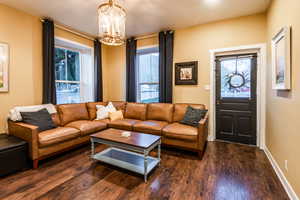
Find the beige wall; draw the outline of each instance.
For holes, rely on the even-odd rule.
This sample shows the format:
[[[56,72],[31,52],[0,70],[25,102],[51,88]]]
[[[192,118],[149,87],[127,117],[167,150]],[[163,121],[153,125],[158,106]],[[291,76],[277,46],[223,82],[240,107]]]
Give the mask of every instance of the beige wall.
[[[137,43],[137,49],[142,48],[149,46],[150,47],[156,45],[160,44],[159,43],[158,38],[158,36],[156,37],[152,37],[138,40]]]
[[[0,133],[6,131],[6,118],[9,110],[14,106],[27,105],[41,104],[42,100],[42,25],[38,17],[33,16],[1,4],[0,5],[0,42],[4,42],[9,44],[10,50],[9,79],[9,93],[0,93],[0,101],[1,105],[0,110]],[[65,31],[55,28],[55,35],[63,38],[81,43],[89,46],[93,46],[93,41],[86,39]],[[103,47],[104,57],[106,56],[106,47]],[[104,90],[104,95],[107,99],[107,90]]]
[[[109,56],[109,47],[105,45],[102,45],[102,68],[103,86],[103,101],[108,101],[109,98],[108,89],[110,81],[109,80],[109,62],[108,64],[109,59],[108,54]]]
[[[76,35],[70,32],[68,32],[64,30],[60,29],[56,27],[55,28],[55,36],[67,39],[68,40],[69,40],[79,43],[83,44],[87,46],[93,47],[94,45],[93,41],[82,37],[78,35]]]
[[[197,86],[174,86],[174,102],[199,103],[203,103],[209,106],[209,91],[204,90],[204,86],[210,83],[210,57],[209,50],[212,49],[236,46],[262,43],[266,42],[266,15],[264,14],[250,16],[237,18],[188,28],[175,31],[174,52],[174,63],[188,61],[199,61],[198,76],[199,82]],[[121,47],[110,47],[109,52],[109,63],[108,67],[110,71],[110,76],[112,80],[109,87],[109,99],[114,100],[125,100],[125,77],[126,68],[125,55],[125,46]],[[148,38],[150,39],[138,40],[137,44],[138,48],[158,44],[158,38]]]
[[[300,136],[300,125],[299,121],[300,105],[300,80],[299,76],[300,72],[300,44],[299,40],[300,36],[300,11],[299,13],[300,4],[300,0],[274,0],[268,12],[268,19],[267,23],[268,27],[268,43],[269,51],[268,70],[267,99],[267,133],[266,140],[267,146],[273,156],[277,162],[297,194],[300,197],[300,175],[299,171],[300,159],[300,150],[299,146]],[[273,36],[279,31],[281,27],[291,25],[292,27],[292,90],[289,92],[284,92],[278,93],[272,89],[271,80],[271,55],[270,42]],[[285,160],[288,160],[288,171],[285,170],[284,164]]]
[[[204,86],[210,84],[210,54],[209,50],[213,49],[230,47],[263,43],[266,41],[266,18],[265,14],[260,14],[258,15],[248,16],[197,26],[186,29],[176,30],[175,32],[174,55],[174,62],[195,61],[199,61],[198,72],[198,85],[194,86],[174,86],[174,102],[203,103],[209,107],[209,101],[210,91],[205,90]]]
[[[0,41],[3,42],[8,43],[10,48],[9,80],[9,93],[0,93],[0,100],[1,104],[0,115],[0,132],[5,131],[6,123],[6,117],[10,108],[17,105],[28,105],[40,103],[42,94],[42,87],[41,83],[42,79],[41,74],[42,53],[41,46],[41,24],[38,18],[5,6],[0,4]]]
[[[126,50],[125,46],[111,47],[107,47],[107,58],[108,60],[106,61],[107,65],[103,65],[104,70],[108,73],[103,77],[106,83],[107,89],[107,100],[125,100],[126,96],[126,58],[125,60],[126,54]]]

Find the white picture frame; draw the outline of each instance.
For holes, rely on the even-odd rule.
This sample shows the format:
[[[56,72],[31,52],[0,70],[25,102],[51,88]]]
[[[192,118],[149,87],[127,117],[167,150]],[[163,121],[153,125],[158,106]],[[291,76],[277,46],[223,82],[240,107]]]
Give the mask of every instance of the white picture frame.
[[[273,72],[272,81],[272,88],[275,90],[290,90],[291,88],[291,28],[287,26],[282,28],[281,28],[279,32],[273,37],[272,42],[272,68]]]
[[[9,90],[9,45],[5,43],[1,43],[0,41],[0,92],[8,92]]]

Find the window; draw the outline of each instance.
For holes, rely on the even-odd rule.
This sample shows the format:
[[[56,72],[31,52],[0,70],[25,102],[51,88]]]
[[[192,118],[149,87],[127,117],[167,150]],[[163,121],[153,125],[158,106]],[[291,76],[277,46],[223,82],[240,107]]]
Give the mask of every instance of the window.
[[[158,48],[150,48],[146,49],[142,49],[137,51],[137,101],[142,103],[159,102],[159,55]]]
[[[77,44],[69,43],[56,39],[55,58],[55,68],[56,84],[57,104],[76,103],[84,102],[93,100],[93,76],[92,69],[93,71],[92,58],[92,53],[91,49],[85,49],[88,47],[82,47]]]

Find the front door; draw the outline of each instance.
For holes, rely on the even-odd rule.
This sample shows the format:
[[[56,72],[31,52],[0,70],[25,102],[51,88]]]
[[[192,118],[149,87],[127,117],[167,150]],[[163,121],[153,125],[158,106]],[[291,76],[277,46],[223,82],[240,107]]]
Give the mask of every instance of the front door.
[[[245,54],[241,55],[221,56],[216,58],[216,139],[247,144],[256,145],[256,118],[257,114],[256,109],[256,94],[257,72],[257,54]]]

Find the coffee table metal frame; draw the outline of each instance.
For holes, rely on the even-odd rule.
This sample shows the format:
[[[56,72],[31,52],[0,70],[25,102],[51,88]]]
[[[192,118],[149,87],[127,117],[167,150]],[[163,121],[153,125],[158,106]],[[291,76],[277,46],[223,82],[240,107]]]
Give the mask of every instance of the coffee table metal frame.
[[[150,172],[158,165],[160,165],[161,157],[160,159],[161,149],[161,138],[159,139],[150,146],[148,148],[144,148],[118,142],[114,142],[109,140],[102,139],[94,137],[91,137],[91,158],[100,161],[119,167],[138,173],[144,175],[144,181],[147,182],[147,177]],[[111,158],[106,155],[113,151],[117,151],[125,153],[132,156],[135,156],[140,159],[144,160],[143,168],[139,165],[132,163],[126,163],[122,161],[115,158]],[[95,143],[105,144],[111,147],[107,149],[95,154]],[[158,156],[157,158],[149,156],[149,153],[156,148],[157,147]]]

